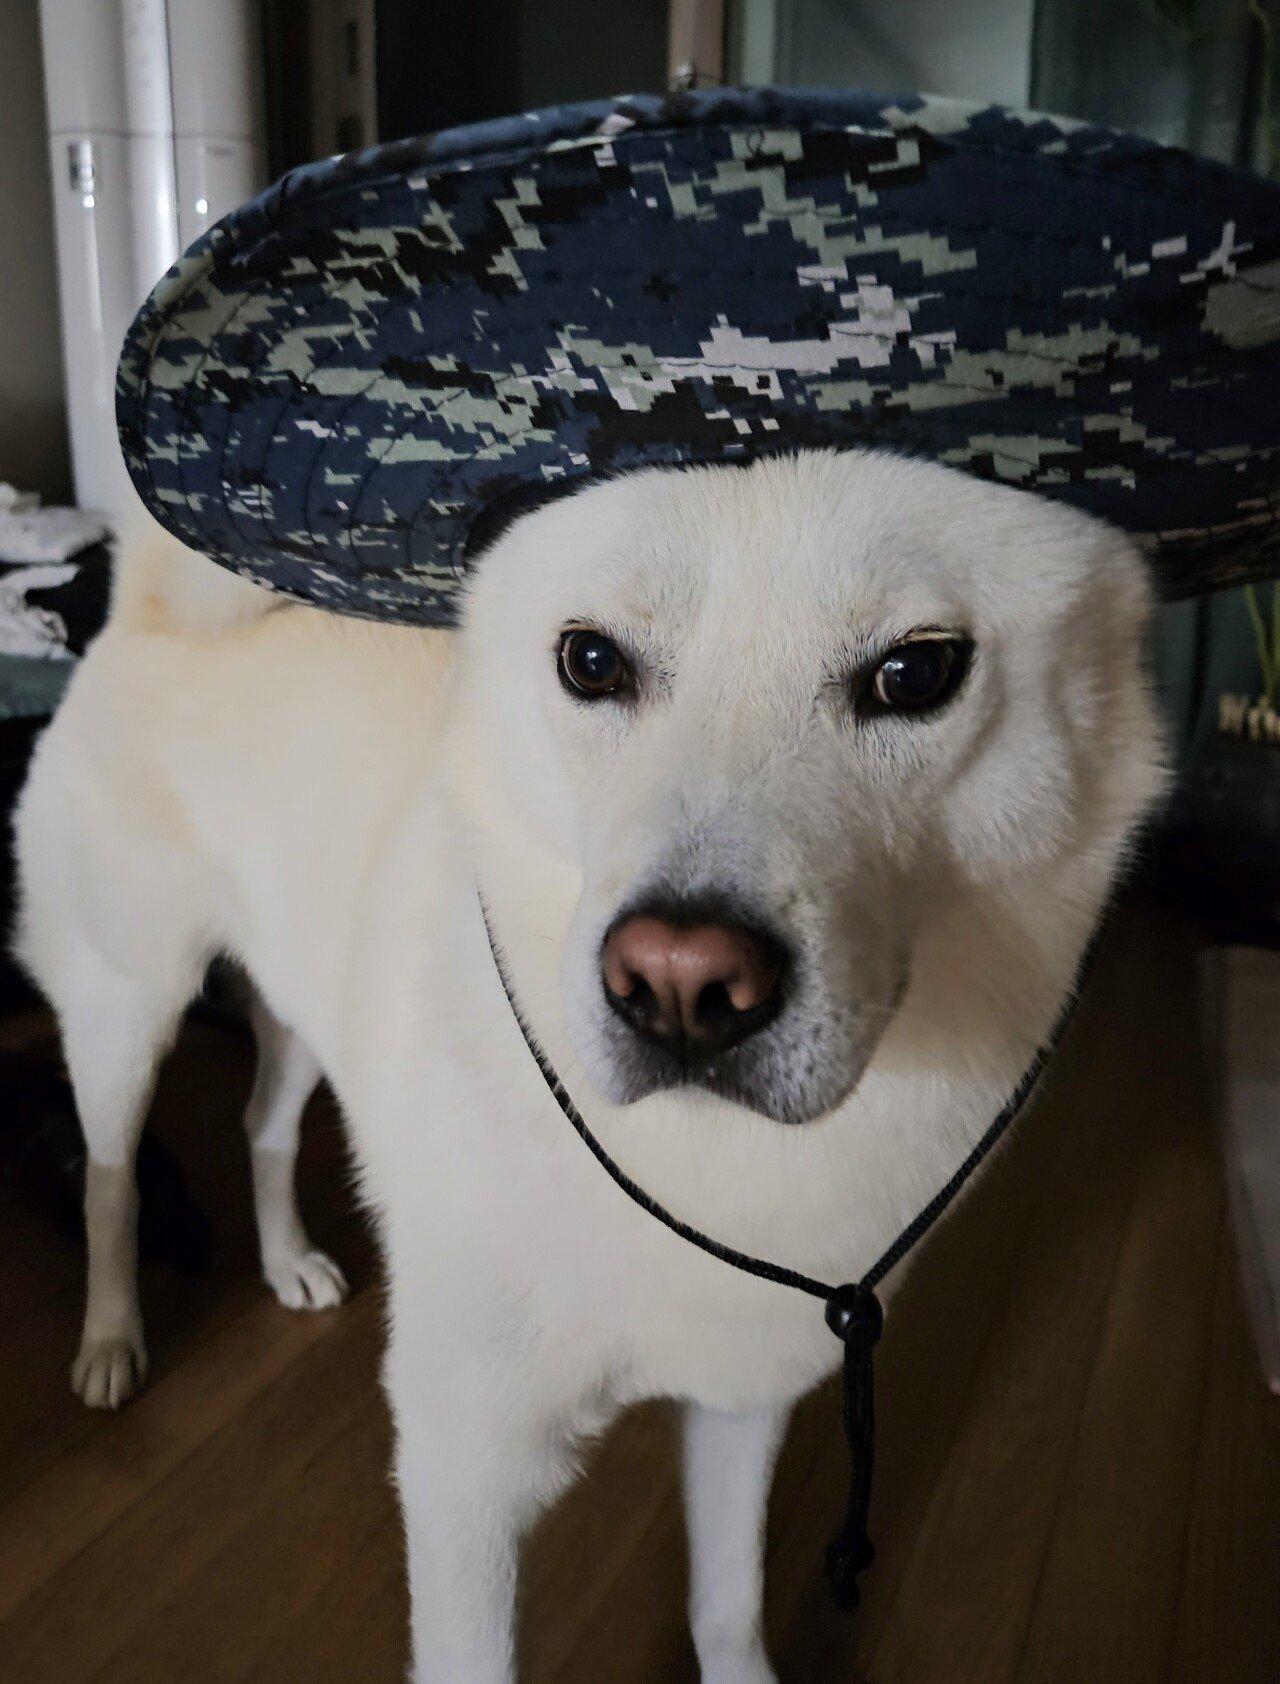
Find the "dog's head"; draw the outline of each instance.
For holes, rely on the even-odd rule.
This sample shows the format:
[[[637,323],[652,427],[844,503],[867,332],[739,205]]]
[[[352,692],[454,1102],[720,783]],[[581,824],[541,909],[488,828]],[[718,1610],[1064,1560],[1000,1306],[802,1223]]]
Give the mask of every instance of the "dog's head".
[[[864,453],[817,453],[744,467],[642,472],[571,496],[518,520],[480,562],[462,628],[460,687],[472,753],[501,799],[488,804],[530,862],[521,904],[548,908],[540,934],[558,945],[566,1034],[596,1088],[618,1103],[682,1085],[703,1089],[782,1122],[805,1122],[833,1109],[853,1090],[910,983],[921,936],[959,896],[1033,882],[1051,900],[1074,860],[1091,853],[1111,864],[1158,785],[1158,747],[1142,647],[1151,605],[1144,565],[1123,536],[1064,507],[930,465]]]

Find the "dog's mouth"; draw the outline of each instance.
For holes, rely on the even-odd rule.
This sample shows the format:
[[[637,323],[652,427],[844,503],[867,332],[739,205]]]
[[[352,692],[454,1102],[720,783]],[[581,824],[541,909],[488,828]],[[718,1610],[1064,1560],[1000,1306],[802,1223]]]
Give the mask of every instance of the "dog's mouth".
[[[710,1052],[686,1041],[664,1044],[639,1036],[612,1010],[602,1024],[600,1084],[608,1099],[625,1106],[657,1094],[685,1091],[714,1097],[786,1126],[813,1123],[837,1110],[853,1095],[906,993],[907,980],[904,974],[886,1007],[856,1012],[805,1010],[801,1000],[776,1014],[774,1020],[734,1046]]]
[[[904,997],[909,971],[910,946],[836,932],[812,909],[789,907],[787,916],[750,894],[672,889],[670,872],[664,882],[630,898],[571,946],[568,1028],[588,1074],[601,1095],[616,1104],[629,1106],[653,1095],[678,1092],[715,1099],[786,1126],[821,1120],[850,1098]]]

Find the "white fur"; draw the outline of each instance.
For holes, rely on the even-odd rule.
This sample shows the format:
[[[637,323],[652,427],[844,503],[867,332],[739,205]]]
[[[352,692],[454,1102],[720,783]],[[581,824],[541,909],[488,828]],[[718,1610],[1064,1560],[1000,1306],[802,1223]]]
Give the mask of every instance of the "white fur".
[[[141,1350],[124,1182],[156,1058],[212,952],[244,963],[273,1015],[311,1049],[339,1093],[390,1263],[392,1326],[385,1376],[395,1412],[419,1680],[510,1681],[516,1537],[573,1472],[575,1443],[630,1399],[661,1393],[687,1399],[693,1626],[705,1680],[760,1684],[772,1677],[760,1640],[760,1531],[771,1463],[791,1402],[833,1367],[839,1352],[813,1303],[705,1258],[631,1205],[595,1164],[551,1101],[499,988],[476,898],[482,888],[530,1021],[601,1139],[652,1194],[721,1239],[830,1278],[855,1278],[951,1173],[1021,1072],[1054,1015],[1135,824],[1159,788],[1159,745],[1142,651],[1150,598],[1141,561],[1119,535],[1068,510],[927,466],[856,453],[621,479],[526,516],[482,560],[459,634],[378,627],[272,601],[192,561],[137,563],[39,751],[17,824],[24,897],[18,949],[60,1013],[90,1149],[89,1402],[116,1395],[117,1346]],[[596,970],[600,934],[615,910],[657,878],[684,888],[731,887],[789,930],[805,964],[806,1041],[778,1044],[779,1082],[809,1043],[826,1111],[792,1127],[689,1087],[617,1105]],[[922,625],[967,631],[978,649],[970,677],[950,707],[932,720],[858,722],[848,708],[849,663]],[[586,622],[625,640],[649,675],[635,706],[574,704],[558,685],[554,655],[563,626]],[[290,1161],[307,1053],[250,1105],[259,1148]],[[268,1210],[261,1223],[268,1278],[297,1271],[306,1236]],[[282,1185],[278,1164],[258,1180],[260,1201]]]

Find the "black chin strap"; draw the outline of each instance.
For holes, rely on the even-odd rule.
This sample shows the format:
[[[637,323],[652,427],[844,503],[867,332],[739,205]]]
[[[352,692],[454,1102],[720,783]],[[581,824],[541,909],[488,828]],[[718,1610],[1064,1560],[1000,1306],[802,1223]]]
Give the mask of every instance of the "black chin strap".
[[[852,1468],[844,1521],[827,1551],[825,1568],[834,1603],[842,1610],[854,1611],[860,1600],[859,1577],[875,1557],[867,1528],[874,1456],[874,1416],[873,1353],[883,1328],[883,1313],[875,1288],[939,1218],[1019,1114],[1067,1027],[1099,941],[1096,932],[1078,970],[1076,982],[1049,1035],[1025,1071],[1010,1098],[948,1182],[856,1283],[832,1284],[739,1251],[708,1236],[671,1213],[640,1187],[617,1163],[594,1135],[544,1052],[519,1005],[482,896],[480,906],[495,967],[513,1015],[549,1089],[570,1124],[617,1186],[645,1212],[698,1249],[750,1275],[822,1299],[827,1324],[843,1345],[843,1422]]]

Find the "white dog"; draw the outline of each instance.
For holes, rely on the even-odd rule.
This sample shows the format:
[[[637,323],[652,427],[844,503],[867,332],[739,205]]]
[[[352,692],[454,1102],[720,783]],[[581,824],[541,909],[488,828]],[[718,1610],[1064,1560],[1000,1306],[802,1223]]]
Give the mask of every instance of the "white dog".
[[[331,1302],[341,1280],[301,1232],[290,1191],[297,1116],[318,1067],[339,1093],[387,1252],[393,1315],[385,1378],[396,1418],[419,1680],[496,1684],[510,1679],[517,1537],[572,1474],[575,1442],[630,1400],[661,1393],[686,1399],[693,1636],[710,1684],[758,1684],[773,1677],[760,1639],[760,1535],[772,1461],[792,1402],[839,1361],[818,1304],[705,1257],[630,1203],[583,1148],[549,1095],[503,992],[483,927],[482,894],[520,1006],[594,1131],[649,1193],[718,1239],[821,1276],[855,1279],[948,1178],[1009,1092],[1050,1025],[1136,825],[1159,788],[1161,751],[1143,649],[1151,603],[1145,568],[1127,539],[1071,510],[931,466],[874,455],[817,453],[743,468],[647,472],[586,490],[518,520],[480,561],[458,633],[371,626],[280,601],[178,550],[126,561],[113,613],[41,746],[17,822],[23,890],[18,951],[58,1011],[90,1153],[88,1310],[74,1384],[89,1403],[119,1403],[144,1366],[134,1280],[132,1159],[156,1064],[213,953],[241,960],[264,999],[265,1065],[250,1113],[265,1273],[287,1302]]]

